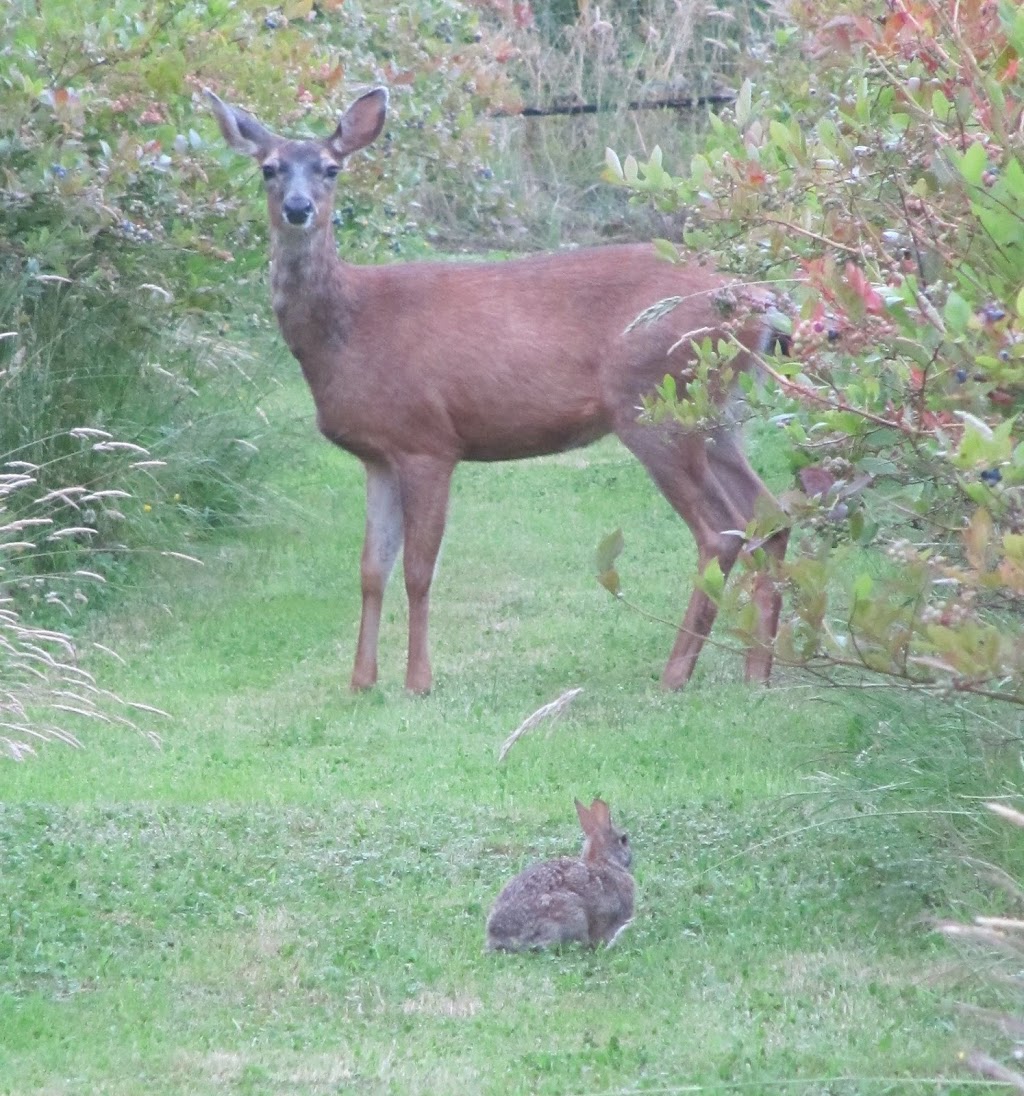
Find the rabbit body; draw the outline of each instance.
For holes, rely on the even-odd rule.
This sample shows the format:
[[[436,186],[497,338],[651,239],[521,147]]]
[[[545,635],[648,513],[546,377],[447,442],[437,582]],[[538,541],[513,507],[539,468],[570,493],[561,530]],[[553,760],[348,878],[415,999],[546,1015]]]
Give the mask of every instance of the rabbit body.
[[[633,859],[627,835],[612,825],[607,804],[596,798],[589,809],[576,800],[576,807],[586,838],[580,858],[564,857],[532,865],[510,881],[500,893],[487,920],[486,950],[518,951],[551,947],[574,942],[593,946],[602,941],[610,945],[632,918],[634,905],[634,882],[628,869]]]

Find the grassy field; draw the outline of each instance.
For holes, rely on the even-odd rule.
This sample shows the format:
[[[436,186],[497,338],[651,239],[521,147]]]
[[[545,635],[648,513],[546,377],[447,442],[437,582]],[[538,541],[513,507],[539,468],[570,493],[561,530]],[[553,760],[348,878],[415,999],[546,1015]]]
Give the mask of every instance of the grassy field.
[[[357,624],[362,502],[359,466],[315,437],[304,390],[288,384],[270,417],[295,437],[293,456],[274,473],[277,502],[246,532],[208,546],[203,568],[180,564],[95,628],[126,660],[92,665],[116,691],[171,712],[159,751],[131,732],[84,728],[86,750],[46,747],[35,761],[0,766],[0,896],[0,1091],[14,1093],[592,1093],[726,1091],[788,1093],[977,1092],[956,1074],[948,952],[922,922],[967,887],[924,828],[896,813],[862,811],[821,789],[816,773],[843,771],[873,733],[870,710],[783,674],[767,693],[743,687],[738,656],[709,649],[689,690],[666,697],[656,685],[672,634],[616,605],[592,578],[593,546],[620,524],[628,541],[620,566],[630,596],[669,618],[681,612],[694,560],[689,536],[634,462],[614,443],[538,462],[460,468],[434,603],[435,692],[423,700],[402,694],[405,602],[399,580],[386,605],[380,689],[354,698],[346,689]],[[527,862],[579,846],[572,799],[604,795],[636,848],[638,919],[614,950],[505,957],[482,954],[484,916],[503,882]],[[526,715],[574,685],[585,690],[561,722],[526,735],[499,766],[497,748]]]

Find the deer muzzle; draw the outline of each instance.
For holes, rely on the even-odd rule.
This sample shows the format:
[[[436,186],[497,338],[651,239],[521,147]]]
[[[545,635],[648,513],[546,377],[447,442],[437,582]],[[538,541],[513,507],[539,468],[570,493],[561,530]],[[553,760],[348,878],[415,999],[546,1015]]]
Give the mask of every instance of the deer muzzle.
[[[289,224],[297,226],[305,226],[313,220],[314,206],[310,199],[301,195],[288,195],[282,204],[282,212]]]

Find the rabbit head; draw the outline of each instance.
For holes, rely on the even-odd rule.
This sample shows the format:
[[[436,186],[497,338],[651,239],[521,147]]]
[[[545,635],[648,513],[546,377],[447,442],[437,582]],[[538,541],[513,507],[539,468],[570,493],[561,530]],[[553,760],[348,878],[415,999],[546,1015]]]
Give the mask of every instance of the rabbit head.
[[[601,861],[606,861],[628,869],[632,862],[632,852],[627,834],[612,825],[608,804],[596,797],[588,809],[578,799],[574,800],[576,809],[585,837],[581,858],[586,863],[591,864]]]

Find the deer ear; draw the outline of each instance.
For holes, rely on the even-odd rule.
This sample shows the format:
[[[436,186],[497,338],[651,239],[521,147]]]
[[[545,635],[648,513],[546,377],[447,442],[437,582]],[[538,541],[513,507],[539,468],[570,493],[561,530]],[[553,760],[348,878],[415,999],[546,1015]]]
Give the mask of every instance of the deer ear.
[[[205,90],[204,93],[210,103],[225,141],[234,150],[244,155],[259,157],[266,154],[277,140],[274,134],[263,126],[254,116],[245,111],[227,104],[210,90]]]
[[[380,133],[383,128],[387,110],[389,96],[386,88],[379,87],[363,95],[351,104],[339,121],[336,131],[327,141],[327,145],[331,152],[342,159],[352,153],[369,145]]]

